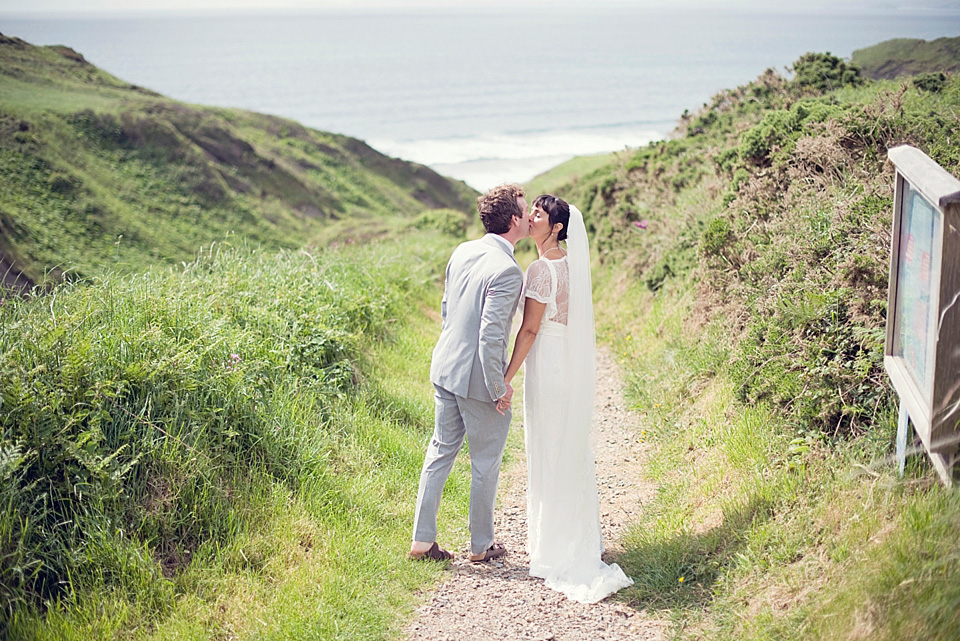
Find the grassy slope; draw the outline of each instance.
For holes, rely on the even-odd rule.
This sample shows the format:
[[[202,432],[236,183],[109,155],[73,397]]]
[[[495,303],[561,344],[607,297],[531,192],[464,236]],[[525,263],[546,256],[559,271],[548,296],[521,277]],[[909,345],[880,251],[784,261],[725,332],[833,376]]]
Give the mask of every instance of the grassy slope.
[[[851,62],[860,67],[866,77],[876,79],[888,79],[938,71],[949,72],[960,71],[960,37],[950,38],[945,37],[930,41],[915,39],[893,39],[853,52]]]
[[[602,264],[596,273],[599,338],[613,343],[630,375],[633,404],[645,417],[644,436],[659,445],[648,472],[662,489],[628,536],[621,562],[637,583],[623,594],[631,603],[675,620],[678,639],[953,639],[960,630],[960,562],[954,534],[960,523],[960,497],[943,488],[923,455],[911,458],[901,480],[891,459],[897,402],[881,366],[893,177],[884,149],[905,142],[915,144],[959,176],[960,77],[952,77],[936,94],[893,82],[844,86],[827,91],[767,73],[752,84],[718,95],[710,107],[682,122],[677,138],[617,159],[558,190],[582,208],[595,231],[594,247]]]
[[[537,195],[550,193],[572,181],[580,178],[598,168],[607,165],[620,151],[612,154],[603,154],[575,157],[535,177],[524,185],[528,198],[531,202]]]
[[[234,236],[269,248],[301,246],[340,235],[366,237],[405,225],[404,220],[434,207],[470,211],[474,192],[465,185],[442,177],[426,167],[383,156],[359,140],[309,129],[289,120],[243,111],[186,105],[122,81],[93,66],[67,47],[35,47],[15,38],[0,36],[0,259],[14,264],[30,282],[41,282],[49,272],[56,278],[63,272],[84,276],[111,264],[136,270],[155,262],[191,260],[199,247]]]
[[[404,558],[424,443],[432,427],[431,393],[426,368],[437,330],[438,278],[454,240],[431,233],[361,247],[277,254],[222,249],[179,268],[125,276],[107,275],[87,285],[61,285],[46,299],[7,300],[0,308],[0,479],[0,637],[23,639],[173,639],[268,638],[378,639],[394,636],[411,608],[415,590],[440,576],[442,567],[410,563]],[[463,460],[448,481],[441,525],[446,540],[466,541],[465,516],[469,490],[469,464]]]

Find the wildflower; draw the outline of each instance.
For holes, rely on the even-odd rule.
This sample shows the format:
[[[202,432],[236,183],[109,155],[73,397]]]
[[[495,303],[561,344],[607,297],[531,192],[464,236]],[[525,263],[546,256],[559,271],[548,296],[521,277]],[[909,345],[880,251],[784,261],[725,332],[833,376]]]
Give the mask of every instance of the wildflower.
[[[683,578],[682,576],[678,578],[678,583],[682,584],[684,581],[684,576]]]
[[[227,370],[232,371],[235,366],[239,365],[243,358],[238,354],[232,353],[229,356],[228,360],[224,363]]]
[[[647,220],[643,220],[635,221],[632,223],[635,228],[640,229],[646,229],[648,224]]]

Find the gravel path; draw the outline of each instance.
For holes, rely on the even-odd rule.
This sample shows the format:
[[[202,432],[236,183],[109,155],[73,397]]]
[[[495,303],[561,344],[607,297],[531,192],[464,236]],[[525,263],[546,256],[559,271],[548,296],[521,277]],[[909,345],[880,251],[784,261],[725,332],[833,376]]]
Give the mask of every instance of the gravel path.
[[[577,603],[545,587],[542,581],[528,576],[529,560],[526,551],[526,476],[525,461],[522,457],[502,472],[497,520],[497,539],[507,545],[508,555],[486,564],[469,563],[468,546],[456,551],[456,559],[450,566],[450,577],[428,596],[417,612],[417,617],[405,630],[409,641],[466,641],[527,639],[540,641],[621,640],[661,640],[669,624],[610,598],[592,606]],[[640,441],[637,417],[628,410],[623,399],[621,375],[612,356],[601,348],[598,353],[596,409],[593,439],[596,458],[601,520],[606,548],[605,561],[614,560],[619,550],[619,534],[635,517],[635,513],[654,493],[655,487],[641,480],[641,470],[649,447]],[[522,408],[518,403],[514,411],[522,417]]]

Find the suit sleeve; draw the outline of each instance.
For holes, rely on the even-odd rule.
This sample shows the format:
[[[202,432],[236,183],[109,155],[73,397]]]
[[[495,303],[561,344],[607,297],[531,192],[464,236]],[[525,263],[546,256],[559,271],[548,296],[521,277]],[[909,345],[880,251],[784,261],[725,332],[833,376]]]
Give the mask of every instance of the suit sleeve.
[[[448,262],[445,272],[445,274],[443,294],[441,302],[441,311],[442,325],[446,327],[447,308],[448,290],[450,270],[450,262]]]
[[[504,377],[506,364],[505,357],[512,314],[516,306],[523,283],[523,275],[518,266],[513,266],[493,279],[485,293],[481,315],[479,333],[479,356],[485,384],[493,402],[506,392]]]

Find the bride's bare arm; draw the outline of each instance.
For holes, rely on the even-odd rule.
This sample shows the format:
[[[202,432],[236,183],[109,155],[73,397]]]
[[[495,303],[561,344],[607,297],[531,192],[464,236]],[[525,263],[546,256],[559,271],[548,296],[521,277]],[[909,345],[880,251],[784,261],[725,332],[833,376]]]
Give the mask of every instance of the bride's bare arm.
[[[524,302],[524,311],[520,329],[516,338],[513,352],[505,376],[505,381],[509,384],[532,347],[540,326],[546,307],[546,303],[542,303],[532,298],[527,297]]]

